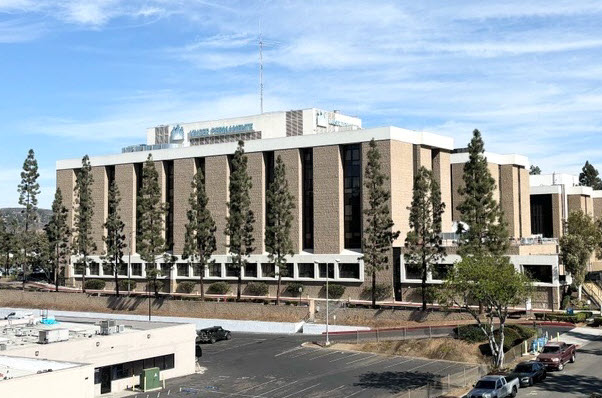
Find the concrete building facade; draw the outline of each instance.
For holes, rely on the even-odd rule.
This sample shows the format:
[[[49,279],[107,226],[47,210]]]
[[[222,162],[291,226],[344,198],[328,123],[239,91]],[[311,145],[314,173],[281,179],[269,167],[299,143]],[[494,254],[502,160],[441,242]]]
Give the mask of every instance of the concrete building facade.
[[[67,273],[72,283],[79,284],[82,272],[89,278],[106,278],[110,287],[111,279],[99,264],[102,252],[103,220],[107,212],[107,187],[114,178],[122,194],[121,212],[128,238],[131,264],[121,275],[139,281],[142,287],[146,276],[146,269],[136,251],[137,222],[136,197],[140,188],[142,164],[151,152],[158,171],[163,198],[170,208],[166,215],[165,235],[169,252],[177,258],[175,264],[163,266],[167,289],[176,290],[178,281],[199,280],[198,268],[181,259],[192,177],[198,169],[203,171],[210,210],[217,226],[217,250],[214,255],[215,264],[203,272],[207,285],[215,281],[235,282],[238,274],[231,266],[227,248],[228,238],[225,234],[230,166],[229,160],[236,148],[238,138],[244,140],[249,172],[252,179],[251,204],[256,220],[254,228],[255,250],[242,273],[244,285],[256,281],[268,282],[271,296],[276,294],[277,271],[269,261],[263,241],[266,218],[265,197],[275,159],[280,155],[286,167],[286,175],[295,205],[291,232],[294,249],[283,288],[290,282],[301,282],[304,286],[303,296],[319,297],[324,295],[325,279],[346,286],[344,297],[352,299],[367,298],[362,253],[364,210],[369,204],[363,177],[370,141],[374,139],[380,152],[383,172],[388,176],[387,187],[391,192],[390,209],[395,229],[401,232],[392,249],[388,269],[378,272],[377,280],[392,287],[391,298],[401,301],[417,282],[403,264],[403,248],[408,228],[414,176],[421,165],[432,171],[442,190],[442,200],[447,205],[443,217],[443,233],[454,234],[454,224],[459,218],[456,208],[461,199],[457,193],[467,155],[454,149],[453,139],[444,136],[392,127],[361,128],[361,119],[315,109],[305,109],[217,121],[161,126],[147,130],[147,144],[125,148],[121,154],[90,157],[94,179],[95,219],[93,235],[99,249],[92,258],[94,262],[86,270],[70,267]],[[528,160],[519,155],[499,155],[488,153],[487,157],[497,186],[495,198],[500,200],[516,250],[516,264],[518,269],[531,260],[520,253],[521,239],[531,236],[531,218],[529,200]],[[72,190],[81,160],[57,161],[57,185],[67,192]],[[556,249],[546,248],[550,257],[542,263],[554,274],[558,269]],[[446,266],[453,263],[454,241],[449,241],[449,258],[444,261]],[[64,195],[64,203],[71,212],[75,204],[71,195]],[[557,288],[557,282],[550,280],[548,288]],[[432,284],[442,280],[435,274]]]

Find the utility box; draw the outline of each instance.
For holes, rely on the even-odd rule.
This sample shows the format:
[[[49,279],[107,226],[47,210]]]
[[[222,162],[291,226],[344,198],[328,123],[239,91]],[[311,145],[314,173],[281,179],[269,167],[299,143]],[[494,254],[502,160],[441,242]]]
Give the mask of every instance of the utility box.
[[[39,338],[38,343],[43,344],[47,344],[69,340],[69,329],[50,329],[46,330],[39,330]]]
[[[161,388],[160,373],[160,369],[157,367],[153,368],[145,369],[144,368],[140,376],[140,389],[144,392]]]

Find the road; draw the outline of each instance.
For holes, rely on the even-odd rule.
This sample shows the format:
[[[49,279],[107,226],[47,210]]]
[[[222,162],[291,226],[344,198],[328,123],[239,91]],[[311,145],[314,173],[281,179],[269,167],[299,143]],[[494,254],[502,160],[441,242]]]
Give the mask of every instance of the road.
[[[219,342],[213,345],[204,345],[200,365],[204,368],[202,373],[169,381],[167,387],[171,391],[170,397],[217,397],[222,396],[256,398],[284,398],[325,397],[333,398],[392,397],[403,393],[409,389],[424,386],[449,375],[478,372],[475,366],[454,362],[343,351],[313,347],[300,347],[307,336],[275,336],[271,335],[235,334],[232,340]]]
[[[548,373],[548,377],[542,382],[532,387],[519,390],[518,397],[562,398],[573,397],[587,397],[594,392],[602,393],[602,335],[594,340],[586,344],[577,351],[577,358],[574,364],[568,364],[562,372],[554,371]],[[574,337],[591,339],[591,336],[580,336],[574,333]]]

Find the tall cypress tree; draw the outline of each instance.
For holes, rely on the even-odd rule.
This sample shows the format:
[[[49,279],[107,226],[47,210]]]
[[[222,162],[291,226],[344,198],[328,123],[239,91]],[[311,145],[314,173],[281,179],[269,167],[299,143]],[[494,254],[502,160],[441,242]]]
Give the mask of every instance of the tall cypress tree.
[[[151,265],[150,275],[156,290],[158,285],[157,276],[162,273],[156,269],[158,260],[162,257],[167,258],[166,253],[166,243],[163,233],[164,229],[165,217],[168,208],[166,203],[162,202],[158,171],[155,167],[151,153],[144,164],[142,174],[142,186],[138,198],[138,213],[140,216],[140,221],[139,238],[137,246],[138,251],[142,260]],[[146,275],[149,276],[149,270]]]
[[[277,297],[276,304],[278,305],[280,301],[281,280],[282,276],[287,276],[285,273],[287,263],[286,256],[293,256],[293,246],[290,233],[293,218],[292,211],[294,208],[293,197],[289,190],[285,167],[280,155],[278,155],[276,161],[274,168],[274,177],[268,188],[266,197],[267,219],[267,223],[265,231],[265,243],[270,261],[279,269],[278,276]]]
[[[493,196],[497,185],[488,168],[487,159],[484,155],[484,143],[480,132],[476,128],[473,132],[473,137],[468,146],[469,160],[464,166],[463,180],[464,185],[457,189],[463,200],[456,208],[460,213],[460,220],[469,227],[464,229],[463,224],[459,224],[458,232],[460,236],[459,241],[459,255],[469,254],[476,255],[484,254],[501,255],[505,254],[509,246],[507,226],[503,219],[503,214],[501,208]]]
[[[225,233],[229,238],[228,248],[232,258],[232,266],[236,269],[238,278],[237,291],[237,300],[240,300],[242,280],[242,274],[241,269],[246,265],[248,257],[254,249],[253,227],[255,220],[254,214],[250,208],[250,190],[252,186],[251,178],[248,174],[247,169],[248,158],[244,153],[244,143],[241,139],[231,161],[231,169],[229,187],[229,191],[230,199],[227,205],[229,212],[226,218],[227,223]]]
[[[10,258],[12,250],[12,234],[9,230],[6,222],[4,218],[0,215],[0,262],[2,265],[2,267],[5,271],[7,277],[9,273],[10,262]]]
[[[48,241],[50,262],[51,264],[55,289],[58,293],[61,272],[68,263],[70,250],[71,231],[67,223],[68,214],[68,210],[63,204],[63,199],[61,189],[57,188],[52,206],[52,215],[48,224],[46,225],[45,230]]]
[[[445,251],[442,245],[441,231],[442,227],[442,215],[446,206],[441,201],[441,194],[439,186],[433,177],[433,173],[422,166],[414,179],[413,196],[409,219],[410,231],[407,236],[405,244],[407,251],[405,255],[406,263],[420,265],[422,273],[422,310],[426,312],[427,302],[426,280],[428,272],[444,257]]]
[[[380,152],[374,139],[372,139],[367,155],[368,159],[364,174],[364,184],[368,193],[368,207],[364,209],[365,221],[363,244],[363,256],[366,273],[371,277],[372,285],[371,292],[372,306],[376,308],[376,273],[384,269],[388,269],[389,259],[393,242],[399,235],[400,231],[393,231],[394,224],[390,212],[389,203],[391,195],[385,184],[388,178],[382,171]]]
[[[23,212],[25,225],[22,236],[19,242],[22,247],[23,256],[22,260],[23,280],[23,289],[24,289],[29,260],[29,248],[33,245],[35,238],[35,231],[31,231],[33,225],[38,218],[38,201],[37,197],[40,193],[40,187],[37,181],[39,177],[38,168],[38,164],[33,149],[30,149],[26,158],[23,164],[23,170],[21,173],[21,182],[18,186],[19,198],[19,205],[24,206]]]
[[[125,264],[123,260],[124,252],[126,245],[124,230],[125,225],[120,216],[120,205],[121,199],[119,191],[115,181],[113,180],[110,185],[108,195],[108,216],[104,225],[106,234],[103,238],[106,246],[106,250],[105,254],[102,258],[104,263],[110,266],[114,275],[115,285],[115,292],[118,297],[120,293],[118,280],[119,270]]]
[[[602,190],[602,180],[599,176],[598,170],[587,160],[579,176],[579,181],[580,185],[592,187],[595,190]]]
[[[74,209],[75,223],[75,241],[73,247],[75,254],[81,256],[80,262],[83,266],[82,279],[82,291],[85,292],[86,273],[88,262],[88,256],[98,248],[92,237],[92,223],[94,202],[92,196],[92,191],[93,179],[91,171],[91,166],[88,155],[85,155],[82,160],[82,167],[78,171],[76,176],[75,193],[75,205]]]
[[[192,191],[189,198],[189,208],[187,212],[187,219],[185,241],[182,257],[184,259],[190,258],[191,262],[196,263],[199,271],[200,279],[200,284],[201,300],[204,300],[204,273],[208,265],[216,262],[210,258],[217,248],[215,235],[216,229],[216,225],[207,206],[208,202],[204,184],[204,177],[201,169],[199,168],[192,182]]]

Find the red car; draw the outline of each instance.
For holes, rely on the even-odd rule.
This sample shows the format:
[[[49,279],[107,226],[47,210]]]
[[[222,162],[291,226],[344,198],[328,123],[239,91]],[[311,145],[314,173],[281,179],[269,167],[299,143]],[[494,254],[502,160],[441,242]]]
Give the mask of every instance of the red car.
[[[549,342],[544,346],[542,351],[536,359],[543,364],[549,369],[555,369],[561,371],[564,369],[564,365],[569,362],[574,363],[576,359],[576,346],[571,344],[570,345],[563,342]]]

